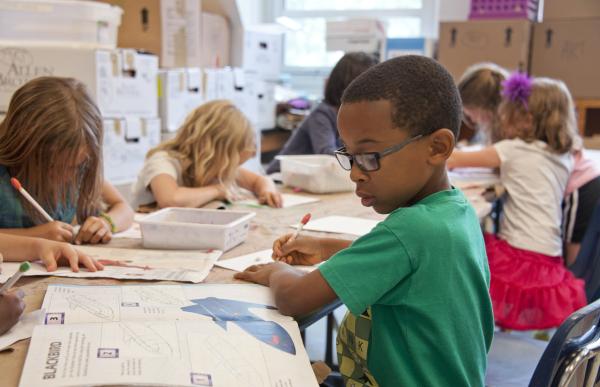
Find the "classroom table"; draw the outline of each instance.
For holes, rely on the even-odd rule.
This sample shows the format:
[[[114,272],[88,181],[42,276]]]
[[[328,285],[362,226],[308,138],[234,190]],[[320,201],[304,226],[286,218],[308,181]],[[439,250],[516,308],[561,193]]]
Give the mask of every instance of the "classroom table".
[[[223,254],[220,260],[231,258],[265,249],[271,248],[273,240],[280,235],[294,231],[289,226],[298,222],[309,211],[314,219],[334,215],[341,215],[380,220],[385,217],[377,214],[370,208],[366,208],[361,205],[359,199],[352,193],[339,193],[326,195],[316,195],[321,201],[284,209],[258,208],[252,208],[241,206],[234,206],[235,209],[241,209],[256,212],[256,217],[252,220],[248,236],[244,243]],[[167,284],[176,282],[162,281],[137,281],[133,280],[123,281],[112,279],[90,279],[55,277],[22,277],[17,284],[18,288],[25,292],[26,312],[32,311],[40,308],[48,285],[55,283],[77,285],[118,285],[140,283],[156,283]],[[25,360],[30,339],[13,344],[10,350],[0,352],[0,386],[5,387],[17,386]],[[480,218],[485,217],[491,211],[491,205],[480,197],[481,189],[474,188],[465,191]],[[233,271],[214,266],[204,283],[243,283],[233,278]],[[141,241],[134,239],[114,239],[110,242],[109,247],[126,248],[141,248]],[[326,315],[330,311],[326,308],[321,312],[308,317],[303,321],[307,325]],[[305,231],[307,235],[321,236],[333,234]],[[336,234],[341,238],[356,239],[356,236]]]

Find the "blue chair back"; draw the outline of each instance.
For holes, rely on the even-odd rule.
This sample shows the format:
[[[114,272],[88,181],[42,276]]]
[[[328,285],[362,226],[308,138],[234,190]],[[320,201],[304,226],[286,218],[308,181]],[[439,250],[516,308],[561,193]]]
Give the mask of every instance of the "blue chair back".
[[[582,242],[580,251],[577,256],[575,263],[569,268],[575,276],[584,280],[585,284],[586,295],[588,302],[592,302],[600,298],[600,201],[596,206]]]
[[[598,378],[598,370],[600,366],[600,300],[599,300],[575,312],[564,321],[553,336],[538,363],[530,382],[529,387],[544,387],[567,386],[577,378],[577,385],[586,386],[594,386]]]

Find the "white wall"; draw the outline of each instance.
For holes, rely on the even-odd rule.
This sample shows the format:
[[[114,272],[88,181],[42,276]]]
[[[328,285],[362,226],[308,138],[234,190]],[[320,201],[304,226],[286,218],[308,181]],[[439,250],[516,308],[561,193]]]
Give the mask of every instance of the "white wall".
[[[237,5],[244,27],[246,27],[257,24],[264,23],[265,21],[265,16],[266,10],[265,8],[268,4],[270,7],[270,2],[263,0],[236,0]]]
[[[439,0],[439,15],[440,21],[458,21],[467,20],[470,4],[470,0]]]

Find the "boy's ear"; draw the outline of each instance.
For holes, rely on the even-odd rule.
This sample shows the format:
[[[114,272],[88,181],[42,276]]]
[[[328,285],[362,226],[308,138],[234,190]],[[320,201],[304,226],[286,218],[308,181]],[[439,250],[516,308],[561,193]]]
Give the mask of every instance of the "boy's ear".
[[[451,130],[444,128],[437,130],[429,135],[429,156],[428,160],[430,164],[435,166],[444,164],[452,153],[455,145],[455,138],[454,134]]]

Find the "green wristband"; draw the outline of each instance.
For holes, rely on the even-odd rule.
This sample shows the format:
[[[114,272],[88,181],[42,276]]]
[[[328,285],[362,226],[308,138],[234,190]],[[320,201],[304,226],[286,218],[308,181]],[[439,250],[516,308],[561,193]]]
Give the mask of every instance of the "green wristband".
[[[116,233],[116,226],[112,218],[107,213],[103,212],[98,216],[104,219],[109,223],[111,232],[114,233]]]

